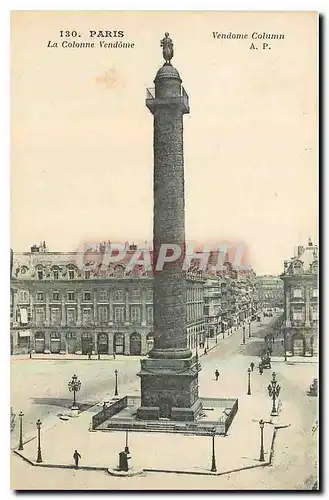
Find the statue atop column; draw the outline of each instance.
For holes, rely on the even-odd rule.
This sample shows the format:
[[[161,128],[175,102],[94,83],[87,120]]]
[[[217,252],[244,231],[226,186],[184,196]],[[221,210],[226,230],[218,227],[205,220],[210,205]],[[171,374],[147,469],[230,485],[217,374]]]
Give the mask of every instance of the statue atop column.
[[[169,34],[167,31],[165,34],[165,39],[164,37],[161,41],[161,45],[160,45],[163,49],[163,57],[165,60],[165,64],[171,64],[171,62],[170,62],[173,57],[174,53],[173,46],[173,42],[171,38],[170,39]]]

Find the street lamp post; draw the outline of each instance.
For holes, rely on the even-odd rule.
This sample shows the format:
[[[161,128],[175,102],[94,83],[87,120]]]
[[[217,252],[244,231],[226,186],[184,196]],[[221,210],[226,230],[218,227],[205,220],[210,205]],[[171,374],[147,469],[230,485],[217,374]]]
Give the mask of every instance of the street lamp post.
[[[24,415],[22,411],[20,411],[19,416],[20,421],[19,436],[19,445],[18,450],[23,450],[23,436],[22,438],[23,431],[22,433],[23,427],[23,417]]]
[[[251,336],[251,321],[250,319],[248,324],[249,328],[249,335],[248,337],[250,340]]]
[[[284,331],[284,360],[286,363],[287,359],[287,351],[286,338],[286,334]]]
[[[36,461],[37,463],[41,463],[42,462],[41,447],[40,431],[42,422],[41,421],[39,418],[38,421],[36,423],[37,430],[38,436],[37,435],[38,443],[37,457]]]
[[[118,396],[118,371],[116,368],[114,372],[115,374],[115,391],[114,395],[117,396]]]
[[[276,379],[276,375],[274,371],[272,374],[272,380],[270,384],[268,386],[268,391],[269,395],[272,399],[272,407],[271,416],[277,416],[278,412],[277,411],[276,404],[276,400],[279,396],[281,389],[281,388]]]
[[[209,349],[209,330],[208,328],[207,335],[207,347],[206,345],[208,351]]]
[[[124,451],[127,453],[130,453],[128,443],[128,430],[126,430],[125,439],[125,447]]]
[[[73,408],[76,408],[76,392],[78,392],[79,391],[81,387],[81,383],[77,376],[74,374],[71,381],[68,383],[68,387],[70,392],[73,392]]]
[[[245,325],[243,325],[243,344],[247,343],[246,342],[245,331]]]
[[[263,462],[265,461],[264,454],[264,439],[263,435],[264,429],[264,422],[262,419],[259,421],[260,431],[260,456],[259,461]]]
[[[212,459],[211,472],[217,472],[216,464],[215,449],[215,430],[212,435]]]
[[[251,386],[250,382],[251,370],[249,367],[247,371],[248,373],[248,388],[247,395],[251,395]]]

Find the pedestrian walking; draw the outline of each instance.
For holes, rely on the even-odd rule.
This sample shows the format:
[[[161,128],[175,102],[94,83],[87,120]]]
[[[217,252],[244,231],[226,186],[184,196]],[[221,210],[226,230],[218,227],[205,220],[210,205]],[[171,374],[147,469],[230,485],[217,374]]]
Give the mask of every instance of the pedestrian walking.
[[[207,354],[207,348],[205,346],[204,353],[206,356]]]
[[[219,376],[219,372],[218,369],[216,369],[215,374],[216,381],[218,381]]]
[[[115,352],[113,352],[113,358],[115,361],[116,357]]]
[[[251,361],[250,366],[252,372],[254,370],[254,366],[255,366],[253,362],[252,363]]]
[[[100,353],[98,353],[98,360],[102,359],[100,357]]]
[[[75,449],[73,456],[75,463],[75,468],[78,469],[79,463],[79,459],[81,459],[81,457],[80,453],[76,450]]]
[[[29,358],[32,359],[32,349],[30,349],[29,354]]]
[[[259,368],[259,374],[262,375],[263,373],[263,367],[260,363]]]
[[[92,353],[88,352],[88,357],[89,361],[91,358],[91,354]]]

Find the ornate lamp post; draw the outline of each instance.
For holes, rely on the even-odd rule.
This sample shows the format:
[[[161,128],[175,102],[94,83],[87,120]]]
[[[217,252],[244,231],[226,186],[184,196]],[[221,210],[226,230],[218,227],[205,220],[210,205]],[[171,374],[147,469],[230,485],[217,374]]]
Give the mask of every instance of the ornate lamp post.
[[[114,372],[115,374],[115,391],[114,395],[117,396],[118,396],[118,371],[116,368]]]
[[[76,408],[76,392],[78,392],[79,391],[81,387],[81,383],[77,376],[74,374],[71,381],[68,383],[68,387],[70,392],[73,392],[73,408]]]
[[[246,342],[245,331],[245,325],[243,325],[243,344],[247,343]]]
[[[19,430],[19,445],[18,450],[23,450],[23,440],[22,436],[23,422],[23,417],[24,415],[22,411],[20,411],[19,416],[20,427]]]
[[[263,462],[265,461],[264,454],[264,439],[263,435],[264,429],[264,422],[262,419],[259,421],[260,431],[260,456],[259,461]]]
[[[37,457],[36,461],[37,463],[41,463],[42,462],[41,447],[40,431],[42,422],[41,421],[39,418],[37,422],[36,421],[37,433],[38,433],[37,436],[38,444]]]
[[[129,454],[130,453],[128,443],[128,430],[126,430],[125,439],[125,447],[124,451]]]
[[[212,459],[211,472],[217,472],[216,464],[215,449],[215,431],[214,429],[212,436]]]
[[[250,380],[251,370],[249,367],[247,371],[248,375],[248,388],[247,395],[251,395],[251,387]]]
[[[268,386],[268,391],[269,395],[272,399],[272,407],[271,416],[277,416],[276,401],[276,400],[279,396],[281,389],[281,388],[276,379],[276,375],[274,371],[272,374],[272,380],[270,384]]]

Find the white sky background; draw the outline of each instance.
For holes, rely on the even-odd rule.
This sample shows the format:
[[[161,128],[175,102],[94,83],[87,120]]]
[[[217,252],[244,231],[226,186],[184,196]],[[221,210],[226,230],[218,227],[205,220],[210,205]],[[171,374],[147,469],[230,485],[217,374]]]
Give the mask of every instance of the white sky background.
[[[249,250],[249,260],[257,273],[281,273],[284,260],[292,256],[295,245],[306,244],[309,235],[317,240],[317,127],[316,22],[311,14],[193,13],[63,13],[16,13],[12,33],[12,246],[15,251],[27,251],[32,244],[45,239],[51,251],[73,251],[84,242],[107,240],[143,242],[152,238],[153,118],[144,105],[146,87],[151,86],[156,72],[163,62],[159,44],[165,30],[169,30],[175,44],[174,66],[179,70],[190,99],[191,114],[184,116],[186,212],[186,238],[200,242],[244,241]],[[59,29],[76,29],[87,35],[89,29],[125,29],[126,37],[118,40],[136,43],[135,49],[51,49],[46,47],[48,40],[59,40]],[[272,51],[250,51],[250,40],[213,40],[213,30],[241,32],[283,32],[286,40],[274,41]]]

